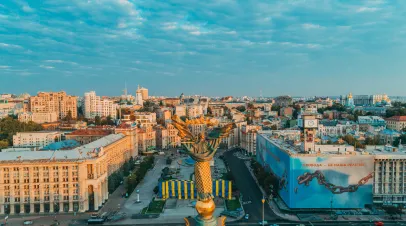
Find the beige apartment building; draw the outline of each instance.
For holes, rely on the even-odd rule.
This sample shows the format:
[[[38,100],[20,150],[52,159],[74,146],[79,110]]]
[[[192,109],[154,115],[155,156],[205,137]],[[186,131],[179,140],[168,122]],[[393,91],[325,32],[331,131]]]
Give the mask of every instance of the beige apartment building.
[[[134,112],[134,115],[136,123],[142,127],[151,127],[156,125],[157,124],[156,119],[156,113],[146,112]]]
[[[156,146],[156,132],[153,127],[145,127],[143,128],[139,128],[137,129],[138,147],[138,151],[140,152],[144,152],[148,151],[149,148],[155,148]]]
[[[156,144],[158,149],[165,149],[177,147],[181,145],[181,139],[178,135],[178,130],[171,124],[169,123],[165,125],[167,126],[162,126],[160,125],[156,127]]]
[[[86,145],[71,150],[43,151],[0,152],[0,214],[37,213],[74,212],[97,211],[108,198],[108,176],[117,170],[124,162],[130,158],[130,137],[122,134],[112,134]]]
[[[58,121],[58,115],[56,112],[42,113],[36,112],[38,113],[28,112],[24,112],[19,114],[18,115],[18,119],[20,122],[24,122],[27,123],[31,121],[39,124],[46,123],[54,122]]]
[[[70,111],[73,118],[77,118],[77,96],[69,96],[63,91],[59,92],[38,92],[37,96],[33,96],[29,98],[29,111],[35,113],[50,113],[54,112],[57,113],[59,119],[63,119]]]
[[[388,118],[386,120],[388,130],[389,129],[391,129],[399,131],[404,130],[402,129],[406,128],[406,116],[392,116],[394,117]]]
[[[62,133],[60,132],[40,131],[36,131],[38,132],[19,132],[15,135],[13,135],[13,147],[42,147],[46,146],[50,144],[61,140]]]
[[[251,154],[254,155],[256,154],[256,139],[258,131],[262,128],[261,127],[256,125],[243,125],[241,131],[241,147]]]

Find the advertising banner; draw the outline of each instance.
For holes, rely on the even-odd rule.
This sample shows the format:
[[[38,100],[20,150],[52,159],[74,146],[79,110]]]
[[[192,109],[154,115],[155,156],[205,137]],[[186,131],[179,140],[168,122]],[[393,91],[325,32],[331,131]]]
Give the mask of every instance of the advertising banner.
[[[372,204],[372,190],[374,163],[374,156],[370,155],[326,155],[318,157],[310,156],[290,156],[284,151],[263,137],[258,135],[257,140],[257,159],[265,168],[270,170],[279,177],[280,183],[280,187],[279,194],[289,208],[363,208],[367,204]]]

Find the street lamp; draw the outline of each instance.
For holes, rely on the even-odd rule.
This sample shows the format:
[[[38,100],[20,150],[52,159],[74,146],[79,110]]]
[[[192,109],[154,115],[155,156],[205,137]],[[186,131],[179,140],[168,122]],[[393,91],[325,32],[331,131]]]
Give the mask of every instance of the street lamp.
[[[262,225],[264,225],[265,224],[264,219],[264,206],[265,200],[263,197],[261,201],[262,201]]]

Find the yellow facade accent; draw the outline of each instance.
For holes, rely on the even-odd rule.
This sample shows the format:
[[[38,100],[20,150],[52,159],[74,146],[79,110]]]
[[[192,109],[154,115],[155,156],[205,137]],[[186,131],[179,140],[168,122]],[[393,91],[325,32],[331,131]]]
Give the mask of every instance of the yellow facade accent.
[[[225,180],[222,180],[222,197],[225,198]]]
[[[188,189],[186,188],[188,188],[187,184],[188,185],[187,181],[184,181],[184,191],[185,199],[188,199]]]
[[[171,197],[175,197],[175,184],[173,180],[171,182],[172,189],[172,193]]]
[[[168,181],[165,182],[166,186],[165,184],[166,194],[166,198],[169,198],[169,190]]]
[[[220,181],[216,180],[215,194],[216,198],[218,196],[219,192],[219,182]]]
[[[178,183],[178,199],[182,199],[181,186],[181,181],[177,181]]]
[[[192,182],[190,183],[191,189],[191,199],[194,199],[194,183]]]
[[[230,180],[228,183],[228,199],[231,200],[232,198],[232,183]]]
[[[166,199],[166,197],[165,190],[166,192],[165,186],[165,182],[162,182],[162,198],[165,199]]]

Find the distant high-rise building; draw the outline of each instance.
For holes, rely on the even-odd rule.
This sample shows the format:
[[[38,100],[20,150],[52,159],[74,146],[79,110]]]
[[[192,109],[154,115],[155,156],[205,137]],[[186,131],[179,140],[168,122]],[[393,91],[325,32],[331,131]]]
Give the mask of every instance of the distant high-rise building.
[[[144,101],[148,99],[149,99],[148,93],[148,89],[143,87],[138,86],[137,92],[136,93],[140,92],[142,96],[142,100],[144,100]]]
[[[144,102],[143,96],[141,90],[138,89],[136,92],[136,105],[140,105],[143,106],[143,102]]]
[[[115,104],[112,100],[106,99],[101,99],[100,96],[97,96],[95,91],[91,91],[84,94],[84,110],[85,118],[92,119],[97,116],[102,117],[106,117],[111,116],[114,120],[117,116],[117,104]]]
[[[53,112],[57,113],[59,119],[62,119],[67,116],[70,111],[72,118],[77,118],[77,96],[69,96],[63,91],[60,92],[38,92],[37,96],[33,96],[29,98],[29,111],[36,113],[53,113]]]

